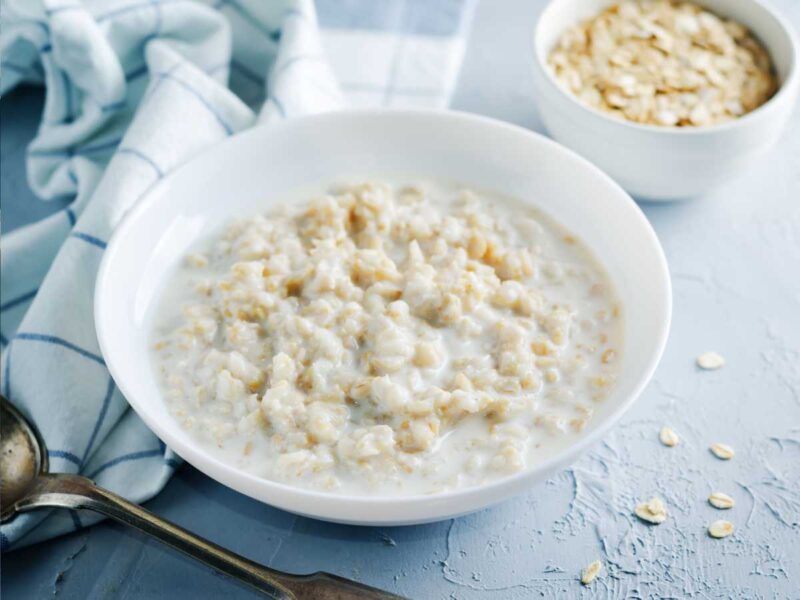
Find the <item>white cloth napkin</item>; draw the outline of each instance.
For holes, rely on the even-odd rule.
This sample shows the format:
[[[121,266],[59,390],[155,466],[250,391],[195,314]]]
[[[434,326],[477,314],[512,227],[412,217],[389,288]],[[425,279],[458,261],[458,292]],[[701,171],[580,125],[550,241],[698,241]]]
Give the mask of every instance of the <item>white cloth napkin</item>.
[[[139,419],[113,384],[99,350],[94,330],[92,301],[97,268],[110,235],[126,211],[170,170],[210,146],[252,125],[345,106],[446,106],[455,83],[473,0],[319,0],[315,5],[309,0],[105,0],[101,2],[74,0],[9,0],[4,3],[0,36],[0,94],[25,81],[46,86],[46,100],[39,131],[27,151],[29,185],[41,199],[75,196],[69,207],[39,222],[3,236],[0,295],[1,390],[37,425],[48,445],[51,471],[86,474],[103,486],[139,503],[160,492],[180,461]],[[58,510],[23,514],[0,529],[3,550],[28,544],[94,523],[96,515]]]

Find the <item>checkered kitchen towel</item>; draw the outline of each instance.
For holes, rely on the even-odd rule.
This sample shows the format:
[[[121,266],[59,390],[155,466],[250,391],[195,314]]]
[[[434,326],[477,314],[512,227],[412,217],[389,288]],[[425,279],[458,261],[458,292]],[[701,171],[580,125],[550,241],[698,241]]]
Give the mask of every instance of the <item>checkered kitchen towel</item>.
[[[45,85],[47,92],[40,128],[27,153],[28,180],[35,193],[44,199],[73,195],[69,208],[2,238],[2,280],[0,308],[2,392],[34,420],[46,440],[53,471],[84,473],[102,485],[137,502],[148,500],[163,487],[180,460],[139,421],[116,388],[100,355],[93,325],[92,300],[96,272],[109,236],[126,211],[160,178],[193,155],[235,133],[256,124],[344,106],[447,106],[463,52],[473,0],[319,0],[315,5],[309,0],[7,0],[2,7],[0,94],[25,81]],[[85,526],[98,519],[94,515],[62,511],[22,515],[0,530],[3,550],[24,545]]]

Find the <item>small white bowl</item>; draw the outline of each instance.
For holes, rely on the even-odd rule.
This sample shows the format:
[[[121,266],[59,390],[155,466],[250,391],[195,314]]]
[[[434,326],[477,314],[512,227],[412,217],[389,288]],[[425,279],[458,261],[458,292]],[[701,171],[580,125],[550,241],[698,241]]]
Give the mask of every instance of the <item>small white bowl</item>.
[[[250,130],[216,146],[158,182],[118,226],[106,250],[98,276],[95,295],[95,323],[101,350],[118,387],[142,419],[163,441],[194,466],[225,485],[274,506],[308,516],[345,523],[395,525],[434,521],[474,511],[523,491],[569,464],[608,430],[636,400],[653,373],[665,345],[671,316],[670,281],[664,254],[649,223],[632,199],[606,175],[577,155],[543,136],[491,119],[444,111],[346,111],[302,118]],[[623,360],[617,385],[608,399],[595,405],[595,416],[577,441],[521,473],[483,486],[424,496],[392,497],[346,496],[307,490],[256,477],[219,460],[180,426],[168,411],[150,359],[149,323],[159,293],[189,247],[234,217],[262,213],[313,185],[317,193],[334,180],[366,178],[409,181],[427,179],[461,183],[533,203],[579,236],[604,263],[622,301],[625,318]]]
[[[780,83],[779,91],[765,104],[740,118],[722,124],[703,127],[672,128],[637,124],[616,119],[584,104],[559,84],[547,61],[548,54],[568,27],[597,14],[616,0],[552,0],[540,15],[533,32],[533,69],[539,112],[550,135],[597,165],[637,198],[655,200],[671,200],[699,195],[746,169],[778,139],[796,103],[800,81],[798,69],[798,41],[789,24],[759,0],[692,0],[719,15],[732,18],[748,27],[764,45],[772,58]]]

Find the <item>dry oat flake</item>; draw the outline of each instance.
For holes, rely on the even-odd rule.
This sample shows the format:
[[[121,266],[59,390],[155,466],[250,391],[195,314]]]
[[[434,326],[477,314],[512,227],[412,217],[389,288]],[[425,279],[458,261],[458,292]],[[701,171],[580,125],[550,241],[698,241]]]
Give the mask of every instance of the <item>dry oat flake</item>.
[[[720,509],[728,509],[732,508],[735,504],[734,499],[730,496],[724,493],[720,492],[714,492],[709,496],[708,501],[713,507]]]
[[[711,536],[715,538],[723,538],[729,536],[734,532],[734,525],[730,522],[726,520],[716,520],[709,526],[708,531]]]
[[[669,427],[665,426],[660,430],[659,438],[662,444],[668,447],[672,447],[676,446],[679,442],[679,437],[675,431]]]
[[[648,501],[637,504],[634,511],[637,517],[649,523],[656,524],[663,523],[667,517],[666,507],[661,499],[654,497]]]
[[[722,443],[715,443],[710,446],[710,451],[718,458],[722,460],[729,460],[734,457],[735,452],[732,447]]]
[[[589,585],[599,574],[602,571],[603,565],[600,560],[596,560],[591,563],[585,568],[583,570],[581,574],[581,583],[585,585]]]
[[[726,360],[721,355],[715,352],[706,352],[698,356],[696,363],[699,367],[705,370],[715,370],[724,366]]]
[[[664,0],[624,0],[611,5],[595,16],[567,30],[549,55],[548,62],[560,84],[585,104],[615,117],[638,123],[677,127],[710,125],[737,118],[765,103],[777,90],[777,79],[768,53],[746,28],[737,22],[718,16],[693,3]]]

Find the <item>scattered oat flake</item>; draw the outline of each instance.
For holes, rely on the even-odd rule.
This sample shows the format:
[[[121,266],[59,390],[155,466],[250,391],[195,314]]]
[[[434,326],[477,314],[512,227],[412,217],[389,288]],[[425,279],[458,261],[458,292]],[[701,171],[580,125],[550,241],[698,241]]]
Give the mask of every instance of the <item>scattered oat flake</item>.
[[[663,426],[659,434],[659,438],[662,444],[669,447],[675,447],[679,442],[679,437],[675,431],[669,427]]]
[[[704,370],[715,370],[724,366],[726,360],[721,355],[715,352],[706,352],[697,357],[697,365]]]
[[[729,460],[734,457],[735,452],[734,452],[733,448],[725,444],[717,442],[710,446],[710,451],[718,458],[724,460]]]
[[[731,535],[734,531],[734,525],[730,522],[726,520],[716,520],[709,526],[708,531],[711,536],[715,538],[723,538]]]
[[[732,508],[735,504],[734,499],[730,496],[724,493],[720,492],[714,492],[709,496],[708,501],[713,507],[720,509],[728,509]]]
[[[667,516],[666,508],[662,500],[654,496],[651,500],[637,504],[634,511],[637,517],[647,522],[654,524],[658,524],[662,523],[666,520]]]
[[[599,574],[603,567],[603,565],[600,560],[595,560],[585,568],[582,570],[581,577],[581,583],[585,585],[589,585]]]

